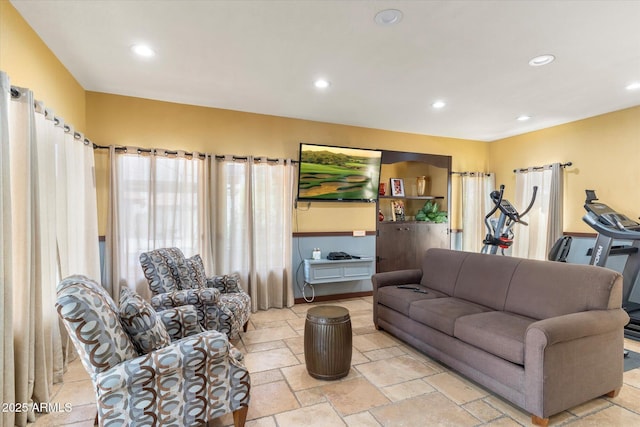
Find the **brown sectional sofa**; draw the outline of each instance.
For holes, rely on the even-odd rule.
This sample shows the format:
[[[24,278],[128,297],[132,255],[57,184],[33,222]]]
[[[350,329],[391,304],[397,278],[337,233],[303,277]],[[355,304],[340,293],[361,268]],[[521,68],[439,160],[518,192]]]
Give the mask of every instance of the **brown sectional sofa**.
[[[630,318],[621,307],[622,277],[619,273],[600,267],[531,260],[442,249],[429,249],[425,254],[420,269],[378,273],[372,276],[375,325],[449,366],[530,413],[534,424],[546,425],[550,416],[602,395],[616,396],[622,386],[623,368],[623,328]],[[402,285],[418,288],[421,292],[397,287]]]

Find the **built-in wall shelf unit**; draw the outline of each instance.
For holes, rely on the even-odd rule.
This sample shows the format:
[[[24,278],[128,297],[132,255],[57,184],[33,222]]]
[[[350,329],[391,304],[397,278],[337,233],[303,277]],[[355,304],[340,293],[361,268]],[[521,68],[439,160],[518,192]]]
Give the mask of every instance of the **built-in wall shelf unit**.
[[[451,188],[450,177],[452,161],[451,156],[382,150],[380,188],[376,215],[378,215],[376,245],[376,272],[382,272],[403,269],[419,268],[422,255],[426,249],[433,247],[450,248],[450,226]],[[439,218],[428,218],[440,212]]]

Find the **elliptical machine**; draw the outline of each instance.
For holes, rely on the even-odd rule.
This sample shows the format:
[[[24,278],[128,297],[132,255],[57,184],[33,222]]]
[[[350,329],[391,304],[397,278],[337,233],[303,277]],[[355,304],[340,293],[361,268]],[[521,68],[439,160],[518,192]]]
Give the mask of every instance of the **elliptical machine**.
[[[480,253],[497,254],[499,247],[503,256],[504,250],[509,248],[513,242],[514,234],[512,229],[515,224],[519,223],[526,226],[529,224],[521,219],[531,210],[536,198],[538,187],[533,186],[533,194],[530,202],[526,209],[520,214],[509,201],[503,198],[504,189],[504,185],[500,185],[500,189],[492,191],[490,195],[491,199],[495,205],[493,209],[486,215],[484,220],[488,233],[483,241],[483,247]],[[499,208],[500,214],[498,219],[490,219]]]

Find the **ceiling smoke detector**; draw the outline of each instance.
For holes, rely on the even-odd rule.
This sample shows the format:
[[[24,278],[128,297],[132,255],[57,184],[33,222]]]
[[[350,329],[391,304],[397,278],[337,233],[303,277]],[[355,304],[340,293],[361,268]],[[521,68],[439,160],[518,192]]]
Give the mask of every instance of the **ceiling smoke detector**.
[[[375,15],[374,20],[376,23],[382,26],[389,26],[394,25],[398,23],[402,20],[403,15],[401,11],[396,9],[387,9],[379,12]]]

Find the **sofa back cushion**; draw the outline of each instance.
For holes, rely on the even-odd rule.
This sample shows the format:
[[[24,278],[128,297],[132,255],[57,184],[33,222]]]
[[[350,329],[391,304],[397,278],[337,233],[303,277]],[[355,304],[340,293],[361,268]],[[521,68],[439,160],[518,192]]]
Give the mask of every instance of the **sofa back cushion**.
[[[536,319],[544,319],[561,315],[590,310],[600,310],[620,308],[622,299],[622,277],[619,273],[605,268],[586,265],[578,265],[547,261],[527,260],[523,258],[517,267],[512,277],[507,296],[504,310],[516,313]]]
[[[462,264],[454,290],[453,296],[498,310],[504,310],[508,289],[515,271],[522,259],[497,255],[469,253]]]
[[[461,266],[469,253],[436,248],[432,248],[427,250],[423,257],[421,267],[423,273],[421,281],[421,285],[441,292],[452,297]]]

